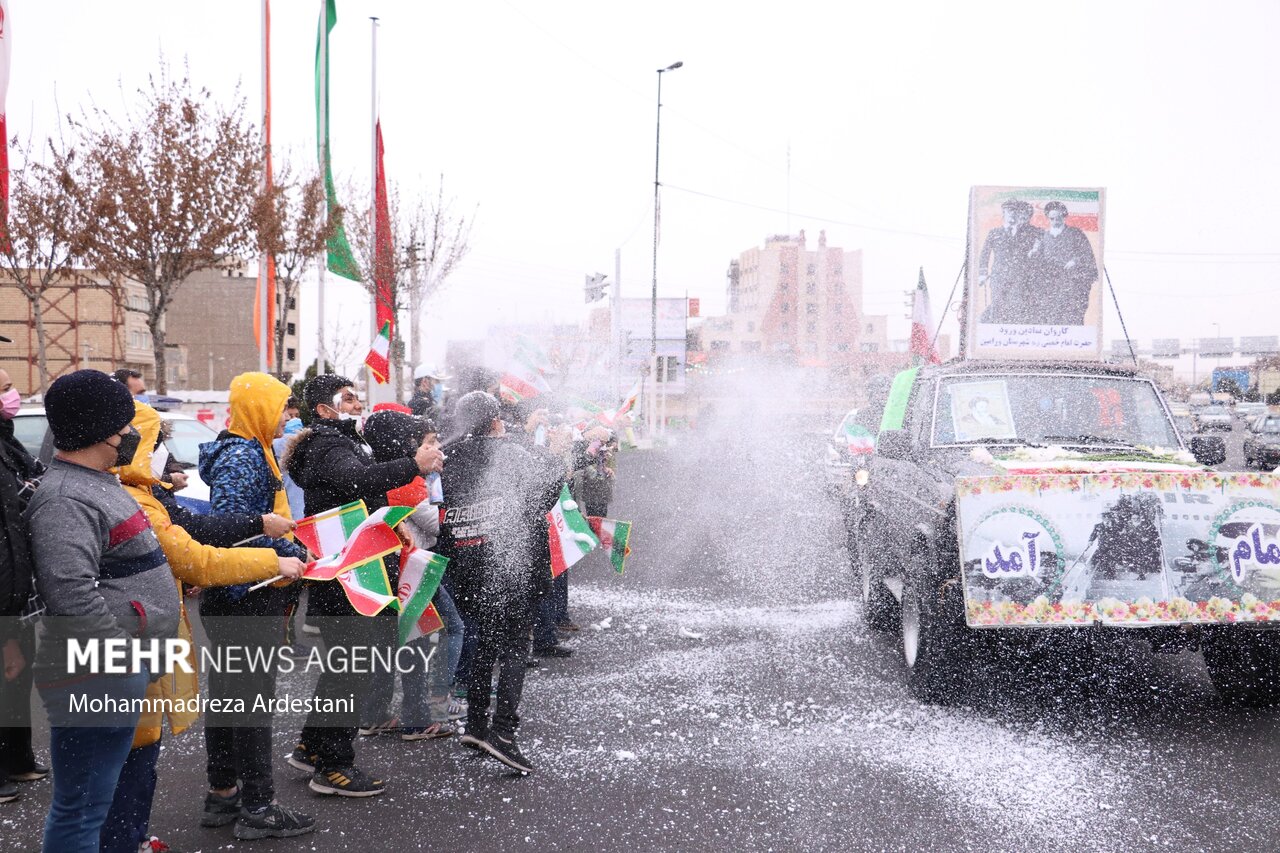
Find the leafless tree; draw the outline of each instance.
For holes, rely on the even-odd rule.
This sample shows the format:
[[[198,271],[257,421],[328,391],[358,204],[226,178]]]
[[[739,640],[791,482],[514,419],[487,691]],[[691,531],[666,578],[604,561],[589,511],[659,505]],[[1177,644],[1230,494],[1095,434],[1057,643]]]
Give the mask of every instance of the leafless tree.
[[[111,281],[124,308],[144,313],[153,342],[157,392],[167,392],[165,315],[182,281],[198,271],[232,266],[257,247],[255,213],[259,208],[263,147],[258,130],[245,119],[245,99],[237,92],[230,104],[217,103],[208,88],[195,88],[186,72],[177,79],[164,67],[139,91],[140,107],[115,118],[96,106],[79,122],[88,142],[85,149],[92,227],[87,247],[88,261]],[[147,296],[146,310],[131,308],[123,298],[123,281],[134,280],[144,286]]]
[[[50,380],[44,315],[47,290],[81,276],[74,266],[84,252],[87,233],[87,219],[82,190],[83,170],[74,146],[49,138],[45,145],[46,160],[33,159],[29,148],[22,168],[11,170],[7,233],[0,232],[0,267],[28,302],[35,327],[39,383],[37,390],[42,394]]]
[[[325,189],[318,173],[305,178],[296,176],[287,160],[276,177],[272,193],[261,197],[257,216],[259,248],[275,260],[277,295],[280,306],[274,327],[275,372],[283,375],[284,347],[289,307],[297,297],[301,282],[308,269],[325,251],[327,241],[341,220],[341,207],[332,220],[327,216]]]

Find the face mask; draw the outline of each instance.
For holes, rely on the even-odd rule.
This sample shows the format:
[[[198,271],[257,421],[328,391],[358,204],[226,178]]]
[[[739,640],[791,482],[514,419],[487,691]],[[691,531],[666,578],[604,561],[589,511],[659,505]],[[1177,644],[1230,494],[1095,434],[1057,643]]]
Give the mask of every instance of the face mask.
[[[130,431],[120,436],[120,442],[116,447],[117,452],[116,467],[126,467],[131,463],[140,445],[141,437],[139,432],[134,428],[130,427]]]
[[[150,404],[150,395],[145,392],[134,396],[135,401],[145,404]]]
[[[11,419],[15,417],[19,410],[21,403],[21,398],[20,394],[16,388],[0,394],[0,418]]]
[[[442,385],[435,385],[432,389],[430,395],[433,401],[438,404],[442,401],[444,390]]]
[[[151,469],[153,476],[157,479],[162,479],[167,462],[170,456],[168,449],[162,442],[153,452],[151,462]]]

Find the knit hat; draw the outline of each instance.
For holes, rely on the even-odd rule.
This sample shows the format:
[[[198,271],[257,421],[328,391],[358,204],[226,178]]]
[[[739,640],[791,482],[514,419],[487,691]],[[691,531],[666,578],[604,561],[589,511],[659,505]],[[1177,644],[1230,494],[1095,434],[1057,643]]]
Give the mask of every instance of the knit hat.
[[[84,369],[60,377],[52,383],[44,397],[44,407],[56,449],[67,451],[81,450],[103,441],[121,430],[133,420],[135,411],[134,402],[127,388],[106,374],[96,370]]]
[[[415,454],[427,433],[426,426],[419,417],[394,411],[383,410],[374,413],[365,420],[363,438],[372,450],[376,461],[382,462],[411,457]]]
[[[492,396],[482,391],[472,391],[459,399],[454,415],[453,424],[454,438],[461,438],[468,435],[479,436],[488,434],[492,422],[500,416],[499,402]]]
[[[309,412],[315,413],[318,405],[322,404],[333,406],[333,397],[347,387],[354,387],[354,382],[345,377],[333,374],[320,374],[307,382],[303,390],[303,398]]]

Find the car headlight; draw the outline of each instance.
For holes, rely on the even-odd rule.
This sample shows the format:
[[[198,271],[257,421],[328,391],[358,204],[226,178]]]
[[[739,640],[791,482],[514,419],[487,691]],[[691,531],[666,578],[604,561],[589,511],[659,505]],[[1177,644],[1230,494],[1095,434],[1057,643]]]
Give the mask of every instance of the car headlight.
[[[869,471],[864,468],[860,468],[855,472],[854,481],[858,486],[866,486],[869,481]]]

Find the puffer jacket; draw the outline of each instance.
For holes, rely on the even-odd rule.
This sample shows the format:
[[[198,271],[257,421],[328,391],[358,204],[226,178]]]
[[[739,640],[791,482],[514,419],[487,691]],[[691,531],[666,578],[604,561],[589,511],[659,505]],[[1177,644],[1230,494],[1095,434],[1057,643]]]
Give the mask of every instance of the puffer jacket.
[[[275,510],[276,492],[283,487],[268,467],[259,442],[222,431],[217,440],[200,446],[199,471],[202,479],[209,485],[211,507],[215,513],[264,514]],[[271,586],[247,593],[247,583],[207,591],[202,595],[201,612],[224,614],[254,613],[259,614],[282,612],[286,605],[297,597],[298,584],[282,588]],[[292,541],[261,536],[249,544],[272,549],[277,555],[305,559],[305,549]]]
[[[160,419],[156,411],[141,403],[135,403],[134,426],[141,434],[141,442],[132,462],[117,471],[124,489],[133,497],[148,519],[179,588],[179,613],[178,636],[190,643],[189,663],[193,671],[167,673],[149,685],[147,692],[148,708],[161,704],[155,700],[165,699],[171,731],[176,735],[188,728],[199,715],[190,710],[190,702],[199,692],[193,637],[181,595],[181,582],[209,588],[230,584],[255,582],[276,576],[279,566],[275,552],[268,548],[217,548],[199,543],[183,528],[173,523],[163,504],[155,496],[151,489],[160,482],[151,469],[152,453],[160,430]],[[149,745],[160,740],[163,720],[159,709],[143,711],[135,733],[133,747]]]
[[[376,463],[356,430],[354,421],[316,419],[310,427],[293,438],[282,461],[290,476],[303,490],[306,513],[310,516],[362,499],[370,512],[388,505],[386,492],[406,485],[419,475],[417,464],[411,457]],[[326,615],[346,615],[352,611],[339,583],[312,582],[308,595],[308,611]],[[394,559],[386,561],[389,577],[395,573]]]

